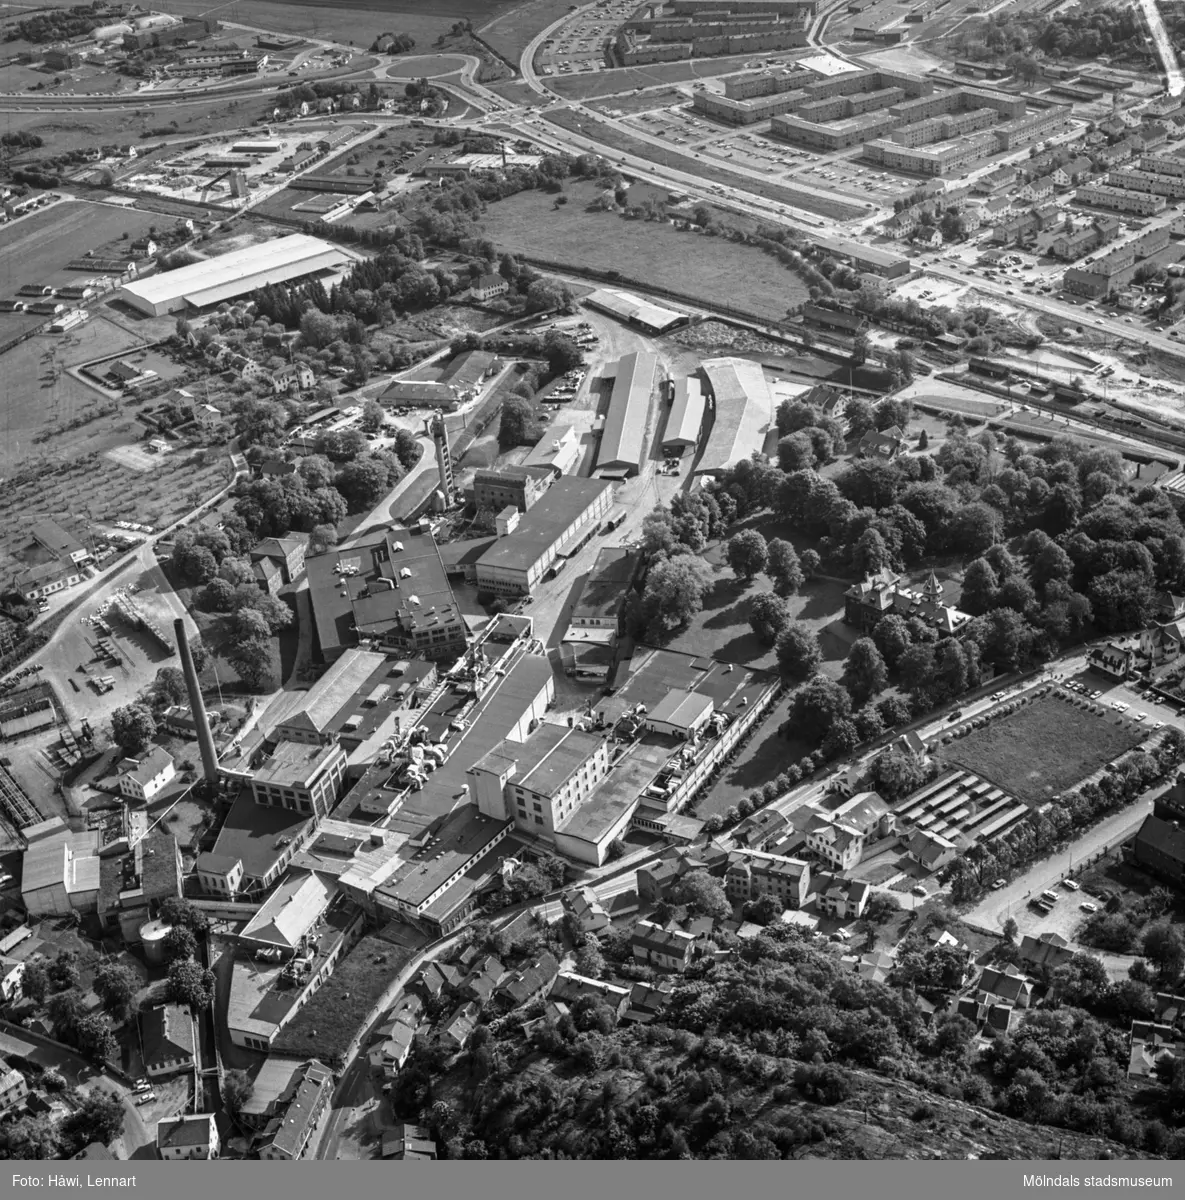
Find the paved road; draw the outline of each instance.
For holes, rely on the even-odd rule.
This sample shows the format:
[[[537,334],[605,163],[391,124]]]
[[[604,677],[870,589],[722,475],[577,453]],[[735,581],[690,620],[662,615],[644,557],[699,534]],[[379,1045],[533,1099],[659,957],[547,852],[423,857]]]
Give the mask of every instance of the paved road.
[[[125,1157],[129,1159],[156,1159],[155,1132],[149,1132],[139,1111],[129,1098],[128,1089],[113,1077],[100,1072],[87,1060],[27,1031],[17,1032],[2,1030],[0,1034],[0,1053],[28,1058],[43,1067],[57,1069],[70,1084],[86,1091],[96,1088],[107,1091],[121,1098],[125,1109],[124,1128],[121,1137]]]

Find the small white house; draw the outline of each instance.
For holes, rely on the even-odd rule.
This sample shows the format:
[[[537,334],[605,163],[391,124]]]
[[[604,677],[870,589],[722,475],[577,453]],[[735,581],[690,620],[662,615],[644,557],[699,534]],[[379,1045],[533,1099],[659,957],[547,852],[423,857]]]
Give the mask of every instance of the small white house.
[[[120,793],[131,799],[142,801],[150,800],[164,788],[177,774],[174,760],[170,753],[162,747],[157,746],[140,759],[126,758],[121,761],[118,768]]]

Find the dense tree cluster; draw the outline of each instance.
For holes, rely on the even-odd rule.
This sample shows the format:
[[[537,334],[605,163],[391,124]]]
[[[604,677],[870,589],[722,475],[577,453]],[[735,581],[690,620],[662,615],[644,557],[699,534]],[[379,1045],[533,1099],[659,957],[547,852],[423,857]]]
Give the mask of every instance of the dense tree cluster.
[[[943,1098],[967,1101],[1029,1120],[1116,1139],[1134,1148],[1164,1155],[1185,1147],[1158,1118],[1173,1104],[1174,1072],[1143,1098],[1142,1116],[1124,1094],[1125,1036],[1099,1018],[1104,1008],[1118,1004],[1100,962],[1077,959],[1050,981],[1062,1006],[1026,1012],[1011,1033],[994,1040],[981,1066],[973,1024],[952,1013],[927,1026],[912,1003],[916,989],[946,990],[962,982],[962,964],[949,949],[930,950],[919,936],[905,951],[897,986],[862,980],[835,954],[794,929],[774,924],[746,943],[722,933],[715,940],[734,952],[724,961],[702,960],[675,981],[673,998],[653,1025],[618,1025],[614,1012],[599,999],[581,999],[559,1020],[540,1020],[541,1003],[487,1020],[458,1059],[421,1039],[391,1091],[396,1118],[424,1124],[450,1158],[770,1158],[848,1156],[847,1142],[826,1109],[883,1091],[877,1076],[895,1078]],[[616,938],[606,937],[596,956],[581,947],[594,971],[621,954]]]

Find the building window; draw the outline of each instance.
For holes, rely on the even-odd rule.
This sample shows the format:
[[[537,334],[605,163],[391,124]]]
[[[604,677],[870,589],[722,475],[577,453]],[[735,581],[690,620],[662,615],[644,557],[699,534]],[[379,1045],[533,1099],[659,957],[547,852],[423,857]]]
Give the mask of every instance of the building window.
[[[539,825],[543,825],[543,820],[541,816],[536,814],[533,819],[534,819],[535,824]]]

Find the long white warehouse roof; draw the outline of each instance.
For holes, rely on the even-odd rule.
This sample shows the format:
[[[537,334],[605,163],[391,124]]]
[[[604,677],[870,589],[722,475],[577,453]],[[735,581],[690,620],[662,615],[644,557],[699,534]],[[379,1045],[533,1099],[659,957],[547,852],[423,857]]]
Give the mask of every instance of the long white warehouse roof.
[[[722,471],[764,447],[765,434],[773,418],[772,395],[760,364],[750,360],[733,357],[704,360],[702,365],[715,400],[715,417],[705,450],[695,472],[713,473]]]
[[[694,445],[698,442],[703,422],[705,407],[705,400],[699,381],[692,376],[674,380],[673,387],[673,399],[663,439],[663,445],[677,444]]]
[[[638,470],[641,464],[644,437],[657,364],[657,355],[639,350],[619,359],[596,467],[628,467]]]
[[[688,320],[687,313],[662,306],[646,298],[622,290],[601,288],[594,291],[585,299],[585,303],[608,313],[625,322],[637,324],[653,332],[664,332]]]
[[[294,234],[125,284],[121,291],[135,307],[168,311],[180,301],[201,307],[250,292],[260,287],[340,265],[349,257],[343,250],[320,238],[302,234]]]

